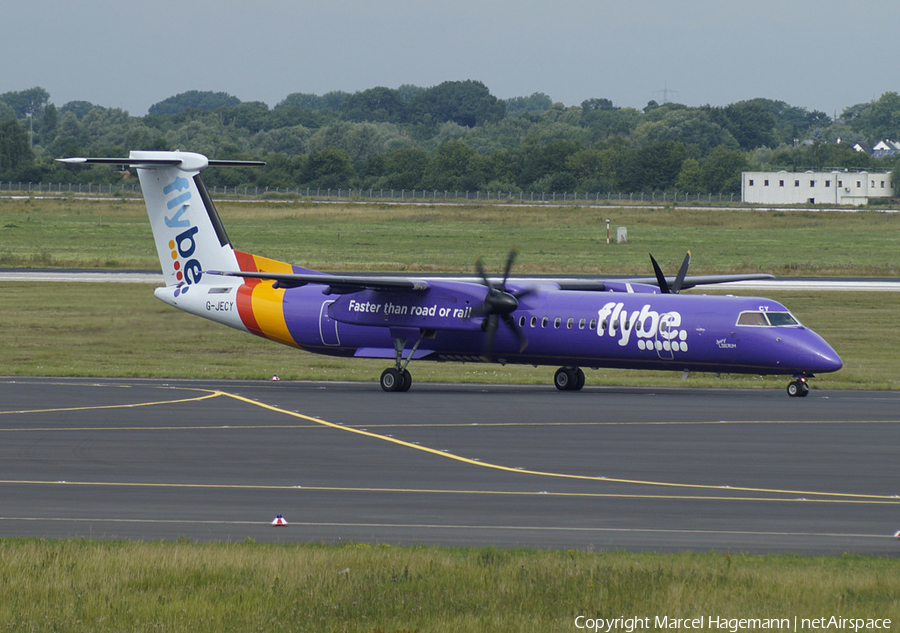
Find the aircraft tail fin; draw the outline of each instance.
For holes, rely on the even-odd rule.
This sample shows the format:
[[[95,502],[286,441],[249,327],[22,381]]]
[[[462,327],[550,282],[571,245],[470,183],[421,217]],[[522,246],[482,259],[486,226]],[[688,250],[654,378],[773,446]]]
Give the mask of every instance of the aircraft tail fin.
[[[211,165],[263,165],[258,161],[231,161],[211,160],[197,153],[160,151],[131,151],[128,158],[69,158],[61,161],[73,164],[90,163],[122,164],[136,167],[140,181],[164,277],[167,286],[181,286],[181,293],[186,292],[203,277],[203,270],[242,270],[247,258],[233,249],[214,205],[200,177],[200,171]]]

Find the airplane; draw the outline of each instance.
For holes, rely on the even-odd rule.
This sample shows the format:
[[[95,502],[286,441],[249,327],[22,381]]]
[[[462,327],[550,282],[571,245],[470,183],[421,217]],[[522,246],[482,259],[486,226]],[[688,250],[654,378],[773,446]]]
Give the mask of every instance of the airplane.
[[[707,284],[773,278],[764,274],[688,276],[689,251],[676,277],[666,277],[651,254],[654,276],[625,279],[515,279],[510,276],[517,252],[511,250],[501,279],[488,277],[480,260],[476,261],[476,278],[405,277],[333,274],[307,269],[234,249],[199,173],[209,166],[262,165],[259,161],[211,160],[201,154],[177,151],[131,151],[128,158],[59,158],[67,164],[103,163],[129,166],[137,169],[165,281],[153,294],[171,306],[245,332],[317,354],[394,361],[381,375],[380,384],[385,392],[406,392],[413,383],[408,366],[414,361],[454,361],[558,366],[553,381],[559,391],[580,391],[586,382],[583,368],[617,368],[792,376],[786,391],[793,398],[809,394],[809,377],[841,369],[842,360],[823,338],[802,324],[780,303],[767,298],[684,294],[680,291]]]

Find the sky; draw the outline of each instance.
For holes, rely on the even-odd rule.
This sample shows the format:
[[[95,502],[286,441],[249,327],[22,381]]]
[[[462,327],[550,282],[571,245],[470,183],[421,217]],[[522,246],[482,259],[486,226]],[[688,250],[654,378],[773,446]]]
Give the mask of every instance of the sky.
[[[4,32],[0,40],[0,94],[40,86],[57,106],[76,100],[124,110],[141,117],[155,103],[188,90],[226,92],[244,101],[262,101],[273,107],[291,93],[354,92],[380,86],[395,88],[407,83],[427,88],[450,80],[479,80],[501,99],[543,93],[570,107],[590,98],[607,98],[620,107],[642,108],[650,101],[720,106],[760,96],[834,116],[850,106],[878,99],[884,92],[900,92],[900,65],[897,60],[900,1],[878,0],[855,4],[830,0],[547,0],[458,0],[438,2],[423,0],[256,0],[77,0],[31,0],[4,7]]]

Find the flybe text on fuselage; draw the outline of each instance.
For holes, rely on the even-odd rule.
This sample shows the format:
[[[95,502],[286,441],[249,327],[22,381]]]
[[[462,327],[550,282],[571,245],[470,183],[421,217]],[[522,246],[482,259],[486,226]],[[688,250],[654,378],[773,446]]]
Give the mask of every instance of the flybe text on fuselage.
[[[646,304],[639,310],[627,311],[623,302],[608,302],[598,312],[597,334],[601,337],[608,336],[617,339],[620,346],[627,346],[634,336],[638,349],[663,349],[675,351],[687,351],[688,330],[682,329],[682,314],[676,311],[660,313],[652,309],[650,304]]]
[[[172,214],[164,217],[166,227],[178,231],[167,244],[171,250],[172,264],[176,279],[182,284],[175,291],[175,296],[188,292],[190,286],[200,281],[203,268],[199,260],[193,257],[196,250],[196,244],[195,237],[199,230],[197,226],[192,226],[190,221],[185,215],[190,205],[192,194],[189,179],[182,177],[175,177],[173,181],[163,188],[167,208]]]

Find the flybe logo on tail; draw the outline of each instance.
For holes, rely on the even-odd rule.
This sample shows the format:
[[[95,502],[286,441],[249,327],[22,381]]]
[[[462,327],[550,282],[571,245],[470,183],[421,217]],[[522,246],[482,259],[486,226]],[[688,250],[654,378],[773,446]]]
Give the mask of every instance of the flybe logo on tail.
[[[201,279],[203,267],[194,256],[196,249],[195,237],[199,229],[195,226],[191,226],[190,221],[184,217],[190,203],[191,198],[190,181],[182,177],[176,177],[170,184],[164,187],[163,192],[166,197],[170,197],[167,201],[167,209],[174,212],[164,217],[165,226],[172,229],[181,230],[168,242],[168,246],[171,251],[172,267],[176,278],[180,283],[174,293],[176,297],[188,291],[191,285],[196,283]]]

